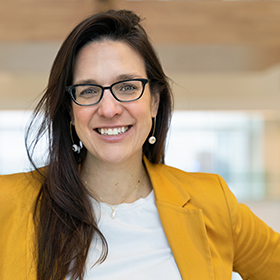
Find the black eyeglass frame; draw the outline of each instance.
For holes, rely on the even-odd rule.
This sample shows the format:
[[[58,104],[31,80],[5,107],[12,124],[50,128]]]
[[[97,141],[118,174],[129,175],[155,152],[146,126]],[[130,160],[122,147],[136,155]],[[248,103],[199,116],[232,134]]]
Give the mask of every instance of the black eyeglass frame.
[[[146,84],[150,81],[148,79],[144,79],[140,78],[142,79],[128,79],[120,81],[114,83],[110,86],[106,87],[104,87],[100,85],[87,83],[83,84],[78,84],[66,87],[66,90],[70,95],[73,102],[80,106],[90,106],[95,105],[99,103],[103,97],[104,93],[105,90],[109,88],[110,92],[117,101],[122,102],[132,102],[137,100],[141,98],[144,92]],[[141,81],[142,83],[142,90],[141,94],[137,98],[130,100],[121,100],[117,98],[113,92],[112,88],[117,84],[124,82],[128,82],[129,81]],[[99,99],[97,102],[90,104],[81,104],[76,101],[73,93],[72,92],[73,88],[77,87],[78,86],[96,86],[100,88],[101,88],[102,91]]]

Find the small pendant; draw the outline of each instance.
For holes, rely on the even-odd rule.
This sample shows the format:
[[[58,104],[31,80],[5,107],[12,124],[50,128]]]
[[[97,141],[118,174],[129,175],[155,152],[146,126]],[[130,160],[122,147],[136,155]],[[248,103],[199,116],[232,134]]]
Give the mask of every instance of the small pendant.
[[[116,213],[113,207],[112,209],[111,218],[114,219],[116,218]]]

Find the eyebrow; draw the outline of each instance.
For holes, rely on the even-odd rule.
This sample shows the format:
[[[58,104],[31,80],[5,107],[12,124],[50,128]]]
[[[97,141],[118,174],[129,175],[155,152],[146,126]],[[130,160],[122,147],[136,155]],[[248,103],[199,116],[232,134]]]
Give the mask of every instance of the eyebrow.
[[[122,74],[124,75],[120,75],[117,77],[117,81],[125,80],[129,79],[142,78],[138,75],[136,74]]]
[[[139,78],[144,78],[137,74],[124,74],[117,76],[115,80],[115,82],[121,81],[123,80],[127,80]],[[98,84],[94,79],[88,79],[84,80],[80,80],[74,84],[77,84],[75,85],[80,84],[95,84],[99,85]]]

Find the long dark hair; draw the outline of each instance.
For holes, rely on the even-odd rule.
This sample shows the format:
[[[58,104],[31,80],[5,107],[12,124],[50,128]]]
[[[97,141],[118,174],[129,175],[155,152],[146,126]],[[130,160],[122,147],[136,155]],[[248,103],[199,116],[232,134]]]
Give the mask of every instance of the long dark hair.
[[[83,163],[87,151],[84,147],[80,155],[74,154],[71,149],[72,143],[70,132],[70,120],[71,102],[70,97],[65,90],[66,86],[71,85],[72,81],[75,58],[82,47],[94,41],[105,39],[123,41],[137,51],[144,60],[151,93],[159,92],[160,98],[155,134],[157,141],[155,145],[151,145],[146,141],[143,147],[143,152],[152,163],[164,163],[164,154],[166,138],[171,116],[172,106],[172,95],[169,84],[156,54],[144,29],[140,24],[140,18],[131,11],[110,11],[94,15],[81,22],[70,34],[63,43],[56,57],[52,67],[47,88],[44,95],[34,111],[34,117],[27,131],[26,138],[26,146],[29,158],[35,169],[42,175],[43,183],[37,199],[34,214],[34,218],[37,240],[36,254],[37,264],[37,280],[63,280],[68,274],[74,279],[83,279],[86,259],[93,236],[98,236],[102,243],[103,250],[97,262],[104,261],[109,250],[105,239],[98,228],[90,200],[88,191],[81,179],[78,166]],[[44,134],[48,135],[49,141],[47,167],[43,170],[39,170],[32,158],[35,147]],[[40,119],[41,123],[35,137],[32,138],[34,123]],[[77,136],[73,128],[73,140],[78,143]]]

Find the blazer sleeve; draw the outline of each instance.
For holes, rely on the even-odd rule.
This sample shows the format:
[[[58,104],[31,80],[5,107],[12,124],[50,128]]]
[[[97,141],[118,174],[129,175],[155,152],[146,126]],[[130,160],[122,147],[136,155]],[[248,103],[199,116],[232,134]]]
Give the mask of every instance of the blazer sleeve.
[[[233,270],[241,275],[243,279],[250,280],[267,280],[278,279],[280,272],[280,234],[274,231],[255,215],[251,211],[247,206],[237,203],[236,198],[224,186],[225,195],[227,199],[229,211],[231,218],[233,239],[234,241],[234,257]],[[220,178],[222,185],[227,184]]]

